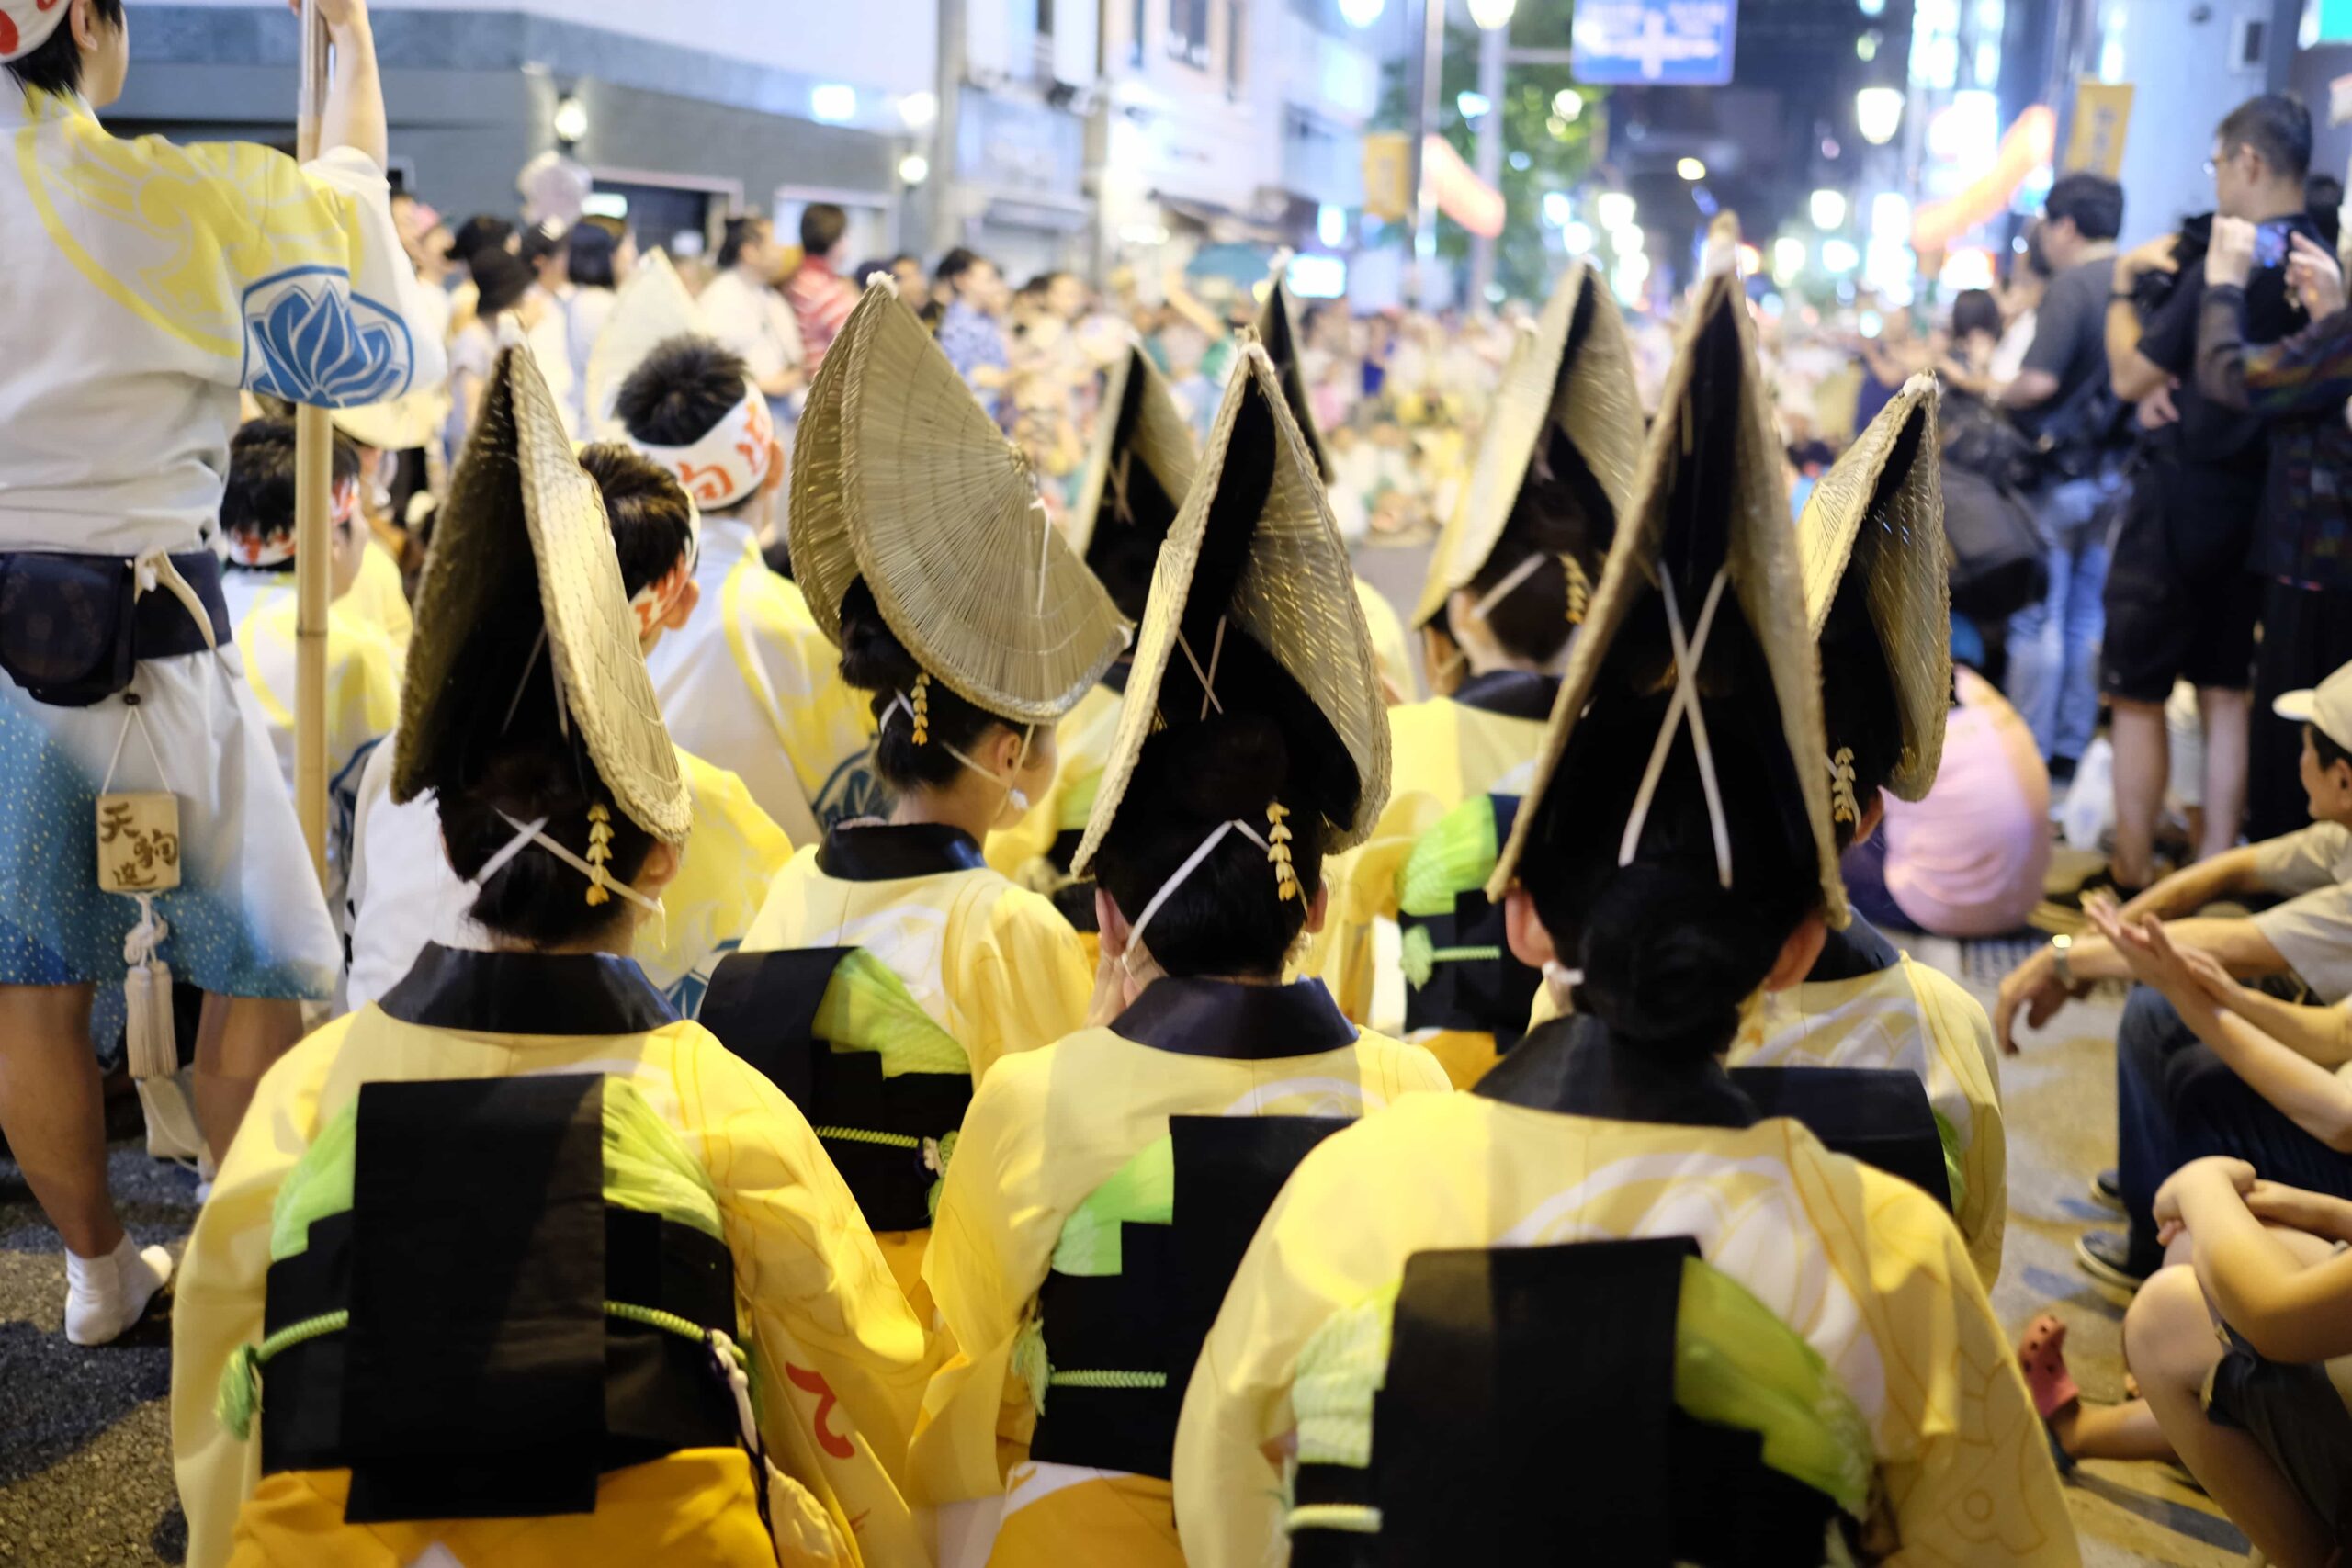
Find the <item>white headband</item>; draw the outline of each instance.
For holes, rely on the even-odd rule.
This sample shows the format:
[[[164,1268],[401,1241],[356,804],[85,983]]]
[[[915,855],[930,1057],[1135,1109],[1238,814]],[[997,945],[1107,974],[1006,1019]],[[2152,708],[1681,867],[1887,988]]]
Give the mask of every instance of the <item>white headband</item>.
[[[700,510],[688,494],[688,546],[680,562],[662,577],[641,586],[629,601],[636,616],[640,641],[650,635],[684,593],[699,563],[702,522]]]
[[[69,0],[0,0],[0,62],[14,62],[40,48],[66,17],[70,10]]]
[[[755,385],[746,382],[746,398],[695,442],[684,446],[666,446],[630,438],[631,447],[677,476],[692,500],[701,506],[721,512],[752,497],[768,473],[774,441],[773,423],[766,399]]]

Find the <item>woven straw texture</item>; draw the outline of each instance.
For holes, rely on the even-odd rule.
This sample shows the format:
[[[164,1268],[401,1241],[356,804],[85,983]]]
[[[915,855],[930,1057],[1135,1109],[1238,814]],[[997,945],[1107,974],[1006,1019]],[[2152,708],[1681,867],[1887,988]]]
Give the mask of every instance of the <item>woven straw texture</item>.
[[[1085,557],[1104,517],[1106,501],[1114,516],[1118,506],[1118,488],[1113,480],[1122,463],[1142,466],[1152,473],[1167,495],[1180,502],[1188,492],[1198,461],[1192,432],[1163,376],[1140,346],[1132,344],[1109,370],[1100,406],[1102,410],[1067,531],[1072,549]],[[1132,419],[1121,418],[1130,389],[1139,378],[1142,385]]]
[[[1862,571],[1871,621],[1884,651],[1903,728],[1903,750],[1888,786],[1902,799],[1917,802],[1930,790],[1939,766],[1951,694],[1949,548],[1944,525],[1937,425],[1938,386],[1931,375],[1914,376],[1816,485],[1798,525],[1808,628],[1818,638],[1840,584],[1849,571]],[[1897,448],[1906,429],[1917,426],[1916,436],[1896,468]]]
[[[887,283],[870,287],[822,362],[797,436],[789,525],[792,560],[814,619],[838,647],[841,603],[852,581],[863,575],[887,623],[928,672],[989,714],[1026,723],[1049,723],[1071,709],[1125,647],[1125,626],[1104,590],[1048,518],[1027,465],[973,397],[935,344]]]
[[[649,253],[617,293],[611,311],[592,349],[586,371],[585,405],[595,439],[625,441],[627,433],[613,412],[620,389],[631,373],[662,344],[680,335],[710,336],[707,320],[662,251]]]
[[[1317,476],[1327,484],[1334,472],[1330,456],[1317,426],[1300,367],[1300,342],[1297,332],[1297,309],[1279,269],[1273,275],[1256,325],[1257,335],[1275,370],[1281,394],[1314,462]]]
[[[1441,615],[1450,595],[1475,579],[1500,543],[1539,443],[1555,425],[1566,433],[1600,485],[1618,518],[1630,507],[1644,429],[1629,343],[1621,314],[1587,264],[1578,261],[1563,273],[1532,333],[1519,336],[1502,373],[1468,482],[1440,542],[1412,621],[1425,626]],[[1568,339],[1586,293],[1592,295],[1586,332],[1570,355]]]
[[[1304,436],[1289,415],[1273,367],[1261,346],[1249,343],[1227,390],[1199,474],[1162,550],[1124,701],[1118,728],[1073,870],[1083,874],[1116,814],[1147,738],[1160,721],[1159,696],[1188,605],[1212,508],[1246,400],[1261,400],[1272,412],[1274,450],[1267,498],[1251,527],[1245,561],[1225,611],[1233,626],[1250,635],[1290,672],[1332,726],[1354,764],[1362,787],[1353,821],[1339,824],[1326,852],[1351,847],[1368,836],[1387,799],[1391,766],[1389,725],[1367,625],[1353,588],[1352,570]]]
[[[570,722],[582,735],[595,770],[626,816],[666,843],[684,843],[693,824],[690,800],[646,670],[599,491],[575,460],[551,397],[527,349],[511,347],[501,355],[472,434],[457,467],[418,593],[395,756],[394,797],[404,801],[431,787],[444,762],[478,736],[467,735],[465,715],[481,707],[463,700],[481,681],[521,681],[523,669],[488,671],[468,657],[472,632],[497,604],[512,603],[514,581],[525,573],[535,581],[548,648]]]
[[[1713,322],[1728,319],[1738,335],[1739,370],[1735,406],[1725,416],[1737,421],[1727,558],[1732,592],[1763,651],[1815,842],[1826,914],[1841,929],[1849,919],[1831,820],[1817,662],[1804,617],[1802,581],[1781,473],[1781,457],[1756,361],[1753,330],[1736,273],[1709,279],[1683,326],[1644,450],[1634,504],[1619,529],[1566,670],[1535,772],[1488,886],[1488,897],[1499,902],[1511,885],[1547,788],[1564,766],[1575,765],[1566,754],[1616,637],[1637,602],[1656,593],[1676,481],[1683,456],[1697,344]],[[1682,614],[1694,629],[1700,604],[1685,602]],[[1613,840],[1619,823],[1594,827]]]

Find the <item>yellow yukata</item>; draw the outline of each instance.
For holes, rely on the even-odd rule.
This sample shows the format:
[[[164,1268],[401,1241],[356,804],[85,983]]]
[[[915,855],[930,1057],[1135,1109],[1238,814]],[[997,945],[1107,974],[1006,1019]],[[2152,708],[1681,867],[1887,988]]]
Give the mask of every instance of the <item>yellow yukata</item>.
[[[814,843],[825,825],[881,809],[881,795],[869,760],[875,726],[866,696],[840,681],[838,652],[817,627],[798,586],[767,568],[749,524],[737,516],[706,518],[695,577],[701,602],[684,626],[666,633],[646,660],[666,725],[679,746],[740,775],[761,807],[797,844]]]
[[[413,628],[413,615],[405,595],[401,569],[390,550],[371,534],[363,550],[361,567],[350,591],[338,603],[351,616],[380,630],[391,646],[396,660],[404,661]]]
[[[932,1382],[910,1464],[913,1487],[925,1503],[942,1504],[1004,1494],[1006,1512],[990,1562],[1004,1565],[1091,1562],[1180,1566],[1168,1481],[1161,1477],[1028,1460],[1035,1404],[1015,1354],[1072,1213],[1142,1150],[1169,1134],[1170,1116],[1366,1116],[1408,1093],[1447,1089],[1444,1075],[1425,1051],[1350,1026],[1313,981],[1278,987],[1162,977],[1109,1028],[1092,1028],[1001,1063],[974,1098],[956,1148],[924,1268],[953,1357]]]
[[[737,775],[681,750],[677,756],[693,806],[695,825],[676,874],[661,897],[666,917],[657,929],[652,921],[639,928],[636,955],[655,985],[684,1015],[695,1014],[716,965],[738,948],[759,914],[775,877],[791,859],[794,847]]]
[[[1980,1280],[1989,1292],[1998,1275],[2006,1224],[2006,1141],[1997,1063],[1990,1023],[1983,1006],[1953,979],[1905,955],[1892,966],[1851,978],[1807,981],[1783,991],[1761,993],[1748,1004],[1726,1062],[1731,1066],[1790,1067],[1805,1066],[1904,1070],[1919,1077],[1926,1086],[1952,1177],[1954,1215]]]
[[[1015,827],[991,834],[984,852],[989,864],[1023,886],[1038,886],[1036,863],[1049,856],[1066,834],[1073,852],[1088,821],[1116,733],[1123,694],[1102,683],[1091,687],[1059,724],[1056,733],[1059,761],[1053,784]],[[1058,880],[1062,868],[1054,866],[1054,880]]]
[[[741,946],[746,953],[842,946],[863,948],[894,972],[915,1000],[966,1052],[976,1085],[1001,1056],[1043,1045],[1080,1028],[1091,998],[1094,973],[1076,933],[1044,897],[1014,886],[987,865],[968,836],[943,826],[837,828],[822,844],[803,847],[780,872]]]
[[[1396,1287],[1410,1257],[1425,1250],[1691,1235],[1706,1260],[1739,1282],[1821,1356],[1867,1422],[1877,1463],[1872,1515],[1864,1531],[1892,1564],[2077,1563],[2075,1535],[2039,1421],[2015,1361],[1949,1217],[1917,1189],[1826,1151],[1794,1122],[1770,1119],[1744,1128],[1605,1121],[1498,1102],[1483,1095],[1416,1097],[1324,1142],[1301,1164],[1256,1235],[1196,1367],[1183,1408],[1176,1456],[1176,1509],[1191,1568],[1281,1563],[1287,1559],[1283,1483],[1261,1450],[1297,1428],[1291,1392],[1304,1349],[1325,1324]]]
[[[1325,878],[1333,900],[1322,932],[1310,939],[1301,972],[1324,978],[1347,1017],[1365,1022],[1373,1012],[1377,979],[1373,934],[1376,921],[1398,918],[1397,875],[1419,842],[1451,811],[1472,796],[1490,793],[1515,795],[1523,788],[1542,743],[1557,679],[1521,672],[1501,671],[1471,678],[1455,694],[1390,708],[1393,778],[1390,798],[1367,842],[1326,864]],[[1457,1087],[1468,1088],[1493,1064],[1496,1053],[1493,1034],[1446,1029],[1411,1036],[1439,1057]]]
[[[290,791],[294,784],[298,609],[292,572],[261,572],[232,569],[223,573],[223,586],[246,679],[266,721],[272,746]],[[368,744],[389,733],[399,716],[401,657],[381,628],[354,612],[348,596],[330,606],[327,644],[327,768],[330,780],[339,776]]]
[[[232,1353],[261,1341],[278,1190],[324,1127],[355,1102],[363,1085],[589,1073],[626,1081],[683,1143],[713,1188],[734,1273],[737,1317],[756,1363],[757,1419],[773,1463],[805,1489],[842,1545],[830,1560],[845,1564],[928,1562],[899,1486],[904,1453],[930,1369],[923,1340],[840,1178],[800,1114],[774,1086],[696,1024],[677,1020],[626,959],[462,953],[435,946],[384,1001],[331,1023],[300,1043],[266,1074],[193,1233],[178,1280],[173,1341],[173,1454],[188,1523],[190,1568],[292,1563],[404,1568],[438,1539],[465,1563],[741,1562],[705,1528],[752,1484],[740,1450],[692,1450],[605,1475],[592,1532],[577,1516],[554,1520],[542,1540],[533,1521],[467,1521],[435,1529],[339,1527],[346,1472],[260,1473],[261,1441],[238,1441],[215,1416],[215,1395]],[[565,1032],[513,1032],[560,1015]]]

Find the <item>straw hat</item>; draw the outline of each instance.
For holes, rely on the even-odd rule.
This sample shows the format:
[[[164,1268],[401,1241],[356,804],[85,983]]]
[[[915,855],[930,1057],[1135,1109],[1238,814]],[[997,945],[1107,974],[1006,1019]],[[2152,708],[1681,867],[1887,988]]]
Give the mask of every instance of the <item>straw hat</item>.
[[[599,440],[626,441],[628,434],[614,412],[621,386],[659,345],[677,336],[711,336],[708,321],[664,253],[658,250],[644,256],[616,296],[610,312],[593,346],[586,371],[584,404],[592,429]]]
[[[979,405],[917,318],[899,303],[894,288],[880,280],[869,288],[825,355],[799,425],[792,470],[789,539],[795,573],[820,629],[839,646],[841,603],[853,581],[863,575],[889,626],[926,671],[986,712],[1024,723],[1048,723],[1070,710],[1125,648],[1125,627],[1104,590],[1050,520],[1027,462]]]
[[[1713,634],[1694,672],[1710,724],[1721,726],[1757,713],[1756,696],[1770,695],[1778,712],[1777,741],[1792,765],[1795,792],[1787,807],[1813,842],[1826,910],[1834,926],[1848,920],[1832,825],[1816,659],[1804,617],[1803,587],[1775,434],[1754,352],[1753,331],[1736,276],[1727,273],[1706,281],[1682,330],[1644,449],[1634,502],[1616,535],[1584,627],[1571,655],[1535,772],[1487,891],[1498,901],[1513,885],[1548,790],[1580,771],[1640,767],[1645,758],[1576,747],[1579,720],[1601,702],[1649,696],[1672,689],[1678,673],[1662,586],[1670,573],[1684,627],[1693,637],[1717,570],[1728,580]],[[1610,822],[1581,835],[1614,854],[1622,824]],[[1762,671],[1741,654],[1751,648],[1762,653]],[[1744,623],[1745,637],[1725,634],[1733,620]]]
[[[1261,345],[1246,339],[1193,488],[1162,550],[1113,745],[1085,834],[1071,864],[1083,874],[1116,814],[1148,736],[1158,728],[1199,719],[1208,706],[1195,664],[1209,671],[1219,709],[1253,705],[1266,689],[1262,675],[1268,659],[1295,682],[1331,729],[1352,768],[1354,805],[1346,820],[1332,820],[1326,852],[1351,847],[1368,836],[1386,800],[1390,775],[1390,733],[1369,631],[1352,585],[1352,572],[1304,435],[1291,417],[1272,363]]]
[[[1315,461],[1317,476],[1327,482],[1334,472],[1331,458],[1317,424],[1299,366],[1300,344],[1295,326],[1296,309],[1280,267],[1273,274],[1255,328],[1258,339],[1275,370],[1283,398]]]
[[[1124,474],[1136,463],[1147,468],[1171,502],[1180,507],[1191,486],[1198,457],[1191,430],[1164,378],[1140,345],[1131,344],[1108,371],[1095,432],[1067,532],[1072,548],[1082,557],[1090,556],[1099,528],[1106,519],[1136,522],[1125,508]]]
[[[451,411],[452,400],[445,386],[421,387],[392,401],[334,411],[331,416],[334,427],[358,445],[395,453],[424,447],[435,441]]]
[[[542,651],[523,662],[488,653],[514,647],[514,617],[537,613],[542,619],[559,700],[619,809],[650,834],[673,845],[684,842],[692,825],[692,807],[644,663],[598,486],[577,464],[552,397],[526,349],[502,352],[469,442],[458,463],[419,589],[394,759],[393,797],[406,802],[453,775],[467,750],[484,746]]]
[[[1470,478],[1432,558],[1412,624],[1427,626],[1442,615],[1450,596],[1475,580],[1502,543],[1534,457],[1555,431],[1567,439],[1605,502],[1609,515],[1588,519],[1589,558],[1577,562],[1589,577],[1606,556],[1616,522],[1630,505],[1644,434],[1631,347],[1620,313],[1589,265],[1579,261],[1563,273],[1533,330],[1519,334],[1496,390]]]
[[[1818,640],[1843,582],[1856,571],[1892,682],[1903,732],[1902,754],[1887,785],[1900,798],[1917,802],[1929,791],[1939,770],[1951,690],[1950,639],[1949,546],[1944,529],[1937,416],[1939,391],[1935,378],[1924,373],[1912,377],[1816,485],[1806,503],[1798,531],[1808,629]]]

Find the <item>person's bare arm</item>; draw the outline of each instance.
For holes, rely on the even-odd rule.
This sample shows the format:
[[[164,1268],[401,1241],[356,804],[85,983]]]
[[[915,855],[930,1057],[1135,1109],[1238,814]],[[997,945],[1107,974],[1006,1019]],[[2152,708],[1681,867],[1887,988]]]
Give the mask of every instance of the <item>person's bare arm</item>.
[[[368,157],[380,170],[388,164],[390,139],[367,0],[319,0],[333,45],[333,67],[321,112],[321,152],[346,146]]]
[[[763,395],[772,400],[788,397],[798,389],[805,380],[800,367],[788,365],[757,383]]]
[[[1224,336],[1227,330],[1225,323],[1193,295],[1184,283],[1184,276],[1182,268],[1170,268],[1163,281],[1167,305],[1207,335],[1213,343]]]
[[[2341,1253],[2309,1268],[2254,1214],[2244,1193],[2254,1185],[2254,1169],[2241,1161],[2210,1158],[2194,1162],[2175,1174],[2156,1197],[2155,1212],[2159,1224],[2179,1224],[2190,1236],[2198,1279],[2223,1321],[2266,1359],[2283,1363],[2306,1365],[2352,1352],[2352,1253]]]
[[[2308,1134],[2339,1153],[2352,1153],[2352,1087],[2330,1070],[2276,1040],[2237,1012],[2218,1007],[2200,993],[2177,997],[2168,986],[2165,991],[2188,1025],[2251,1089]]]
[[[2139,351],[2143,322],[2128,297],[2139,277],[2148,271],[2175,271],[2175,237],[2168,233],[2116,258],[2104,326],[2105,344],[2113,390],[2120,401],[2138,402],[2169,384],[2172,376]]]
[[[2239,984],[2207,955],[2190,952],[2183,956],[2194,977],[2219,1007],[2245,1020],[2249,1024],[2301,1056],[2331,1070],[2352,1061],[2352,1012],[2337,1006],[2307,1006],[2282,999]]]
[[[2061,383],[2054,373],[2039,369],[2025,369],[1998,391],[1996,400],[1999,406],[2011,409],[2030,409],[2048,402],[2057,394]]]
[[[2067,954],[2067,967],[2075,984],[2072,989],[2059,980],[2056,953],[2049,946],[2038,950],[2002,980],[1994,1012],[1996,1037],[2005,1052],[2016,1054],[2014,1028],[2021,1011],[2029,1027],[2041,1028],[2071,998],[2098,980],[2139,978],[2130,959],[2106,935],[2087,934],[2075,939]],[[2191,919],[2170,923],[2166,928],[2177,944],[2211,953],[2233,975],[2250,978],[2284,973],[2290,966],[2253,921],[2241,919]]]

